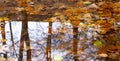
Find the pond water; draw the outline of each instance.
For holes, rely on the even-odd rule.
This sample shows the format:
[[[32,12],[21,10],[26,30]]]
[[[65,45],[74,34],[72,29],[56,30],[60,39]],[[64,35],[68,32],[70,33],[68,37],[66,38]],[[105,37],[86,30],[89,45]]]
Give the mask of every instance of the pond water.
[[[66,61],[74,61],[73,56],[74,56],[73,53],[72,48],[73,50],[73,38],[72,31],[73,33],[72,26],[70,24],[60,25],[62,24],[58,22],[54,22],[52,27],[53,29],[52,33],[51,46],[51,55],[52,61],[58,61],[56,60],[61,61],[61,60]],[[46,50],[46,45],[48,34],[48,23],[46,22],[30,22],[28,23],[29,33],[30,40],[32,55],[32,61],[46,61],[46,54],[45,56]],[[7,60],[10,61],[17,61],[18,59],[19,54],[20,42],[21,28],[22,30],[21,25],[23,23],[19,22],[11,22],[12,28],[13,38],[14,44],[14,48],[13,45],[13,41],[12,43],[11,38],[9,22],[6,22],[5,29],[6,33],[6,37],[7,41],[5,42],[8,44],[4,45],[3,46],[2,42],[1,40],[0,42],[0,48],[3,48],[1,49],[0,50],[0,61],[4,61],[5,59],[4,57],[3,59],[3,54],[7,52],[8,58]],[[81,31],[81,28],[79,28],[79,32],[83,33],[82,34],[81,36],[78,36],[79,41],[78,44],[78,52],[79,60],[92,61],[96,60],[97,61],[96,56],[97,49],[96,47],[92,45],[92,40],[91,38],[92,32],[90,32],[90,31],[85,34]],[[26,54],[27,48],[24,48],[23,59],[23,61],[26,61]],[[64,31],[65,33],[63,34],[59,33],[62,28],[63,27],[64,27]],[[2,41],[2,36],[0,34],[0,38]],[[88,38],[87,39],[87,40],[84,39]],[[24,47],[26,47],[25,44]]]

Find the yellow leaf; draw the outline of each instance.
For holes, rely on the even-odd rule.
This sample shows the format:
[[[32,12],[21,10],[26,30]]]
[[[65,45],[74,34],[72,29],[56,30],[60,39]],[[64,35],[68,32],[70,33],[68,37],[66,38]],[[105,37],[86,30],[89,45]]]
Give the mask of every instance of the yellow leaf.
[[[23,11],[24,9],[25,8],[18,7],[14,9],[18,11]]]
[[[0,41],[5,42],[6,42],[6,39],[3,39]]]
[[[2,17],[1,19],[0,17],[0,21],[3,21]]]
[[[36,14],[38,14],[38,11],[28,11],[27,13],[31,15]]]
[[[98,33],[103,34],[104,34],[108,31],[104,30],[100,30],[102,29],[98,30]]]
[[[109,56],[105,53],[102,53],[98,55],[101,57],[107,57]]]
[[[10,18],[4,17],[3,18],[4,22],[5,21],[9,19]]]
[[[27,6],[29,7],[26,7],[26,11],[33,11],[33,8],[31,6]]]
[[[91,26],[95,26],[95,24],[89,24],[88,26],[93,27]]]
[[[30,46],[26,46],[25,50],[29,50],[30,48]]]
[[[86,28],[87,26],[88,25],[84,23],[80,23],[79,26],[82,27]]]
[[[54,21],[50,18],[49,17],[48,22],[52,22]]]

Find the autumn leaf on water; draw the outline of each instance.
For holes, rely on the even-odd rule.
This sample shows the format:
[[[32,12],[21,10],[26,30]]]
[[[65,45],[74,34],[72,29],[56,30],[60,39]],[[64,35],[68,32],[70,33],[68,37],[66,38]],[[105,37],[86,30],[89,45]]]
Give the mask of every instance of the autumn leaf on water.
[[[29,7],[26,7],[26,11],[33,11],[33,8],[31,6],[27,6]]]
[[[25,50],[29,50],[30,48],[30,46],[26,46],[25,49]]]
[[[14,9],[18,11],[23,11],[24,9],[25,8],[18,7]]]
[[[0,21],[3,21],[2,17],[1,19],[0,17]]]
[[[38,14],[38,11],[28,11],[27,13],[31,15],[36,14]]]
[[[0,17],[0,21],[6,21],[10,19],[7,17]]]
[[[89,1],[84,1],[86,2],[82,2],[87,5],[91,4],[91,2]]]
[[[102,47],[102,42],[98,40],[94,42],[94,46],[100,47],[101,45]]]
[[[6,39],[3,39],[0,41],[5,42],[6,42]]]
[[[4,22],[5,21],[9,19],[8,17],[3,17]]]
[[[98,56],[103,57],[107,57],[109,56],[105,53],[100,53],[102,54],[98,54]]]

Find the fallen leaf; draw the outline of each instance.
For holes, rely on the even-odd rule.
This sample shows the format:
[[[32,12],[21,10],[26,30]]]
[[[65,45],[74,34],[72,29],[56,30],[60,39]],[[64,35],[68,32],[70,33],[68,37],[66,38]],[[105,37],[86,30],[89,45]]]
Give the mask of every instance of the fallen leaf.
[[[6,42],[6,39],[3,39],[0,41],[5,42]]]
[[[96,47],[102,46],[102,42],[98,40],[94,42],[94,46],[98,46]]]
[[[109,56],[105,53],[100,53],[102,54],[98,54],[98,56],[103,57],[107,57]]]
[[[30,46],[27,46],[26,45],[25,50],[27,50],[31,49]]]

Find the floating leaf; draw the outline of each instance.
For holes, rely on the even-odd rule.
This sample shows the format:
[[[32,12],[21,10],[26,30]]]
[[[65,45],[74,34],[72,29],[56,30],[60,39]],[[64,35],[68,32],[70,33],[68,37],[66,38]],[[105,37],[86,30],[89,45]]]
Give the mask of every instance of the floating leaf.
[[[5,21],[9,19],[8,17],[3,17],[4,22]]]
[[[91,4],[91,2],[89,1],[84,1],[86,2],[82,2],[87,5]]]
[[[0,41],[5,42],[6,42],[6,39],[3,39]]]
[[[61,56],[55,56],[54,59],[56,61],[62,61],[63,57]]]
[[[29,50],[30,48],[30,46],[26,46],[25,50]]]
[[[91,8],[100,8],[94,3],[88,6],[86,7]]]
[[[0,21],[5,21],[10,19],[7,17],[0,17]]]
[[[102,54],[98,54],[98,56],[103,57],[107,57],[109,56],[105,53],[100,53]]]
[[[0,21],[3,21],[2,17],[1,19],[0,17]]]
[[[94,42],[94,46],[99,46],[97,47],[102,46],[102,42],[98,40]]]
[[[29,7],[26,7],[26,11],[33,11],[33,8],[31,6],[27,6]]]
[[[16,11],[23,11],[24,9],[25,8],[18,7],[14,9],[18,10]]]

